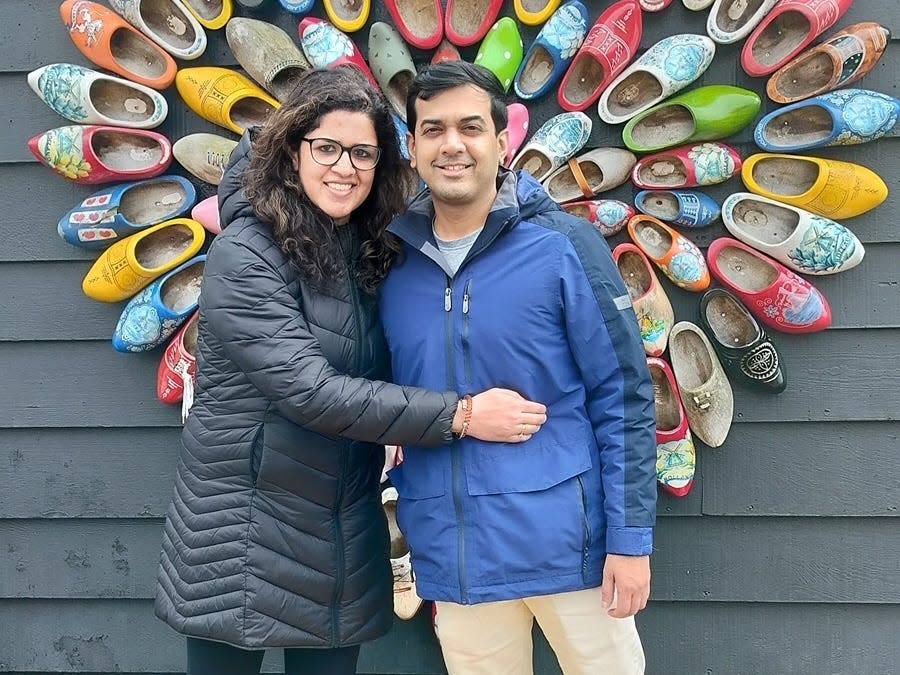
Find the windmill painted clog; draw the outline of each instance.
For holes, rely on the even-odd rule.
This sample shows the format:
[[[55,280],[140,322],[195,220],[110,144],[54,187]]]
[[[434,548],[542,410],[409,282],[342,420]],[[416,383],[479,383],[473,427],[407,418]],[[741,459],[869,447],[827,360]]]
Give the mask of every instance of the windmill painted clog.
[[[279,101],[284,102],[289,96],[297,82],[312,66],[287,32],[272,24],[249,18],[235,17],[226,25],[226,39],[235,58],[248,75]]]
[[[232,0],[182,0],[184,5],[204,28],[211,30],[216,30],[225,26],[232,16],[233,10],[233,5]]]
[[[843,89],[804,100],[778,109],[763,117],[757,125],[754,134],[754,141],[764,151],[789,153],[822,147],[859,144],[877,140],[893,130],[900,115],[900,100],[877,92],[860,89]]]
[[[719,283],[738,297],[760,322],[778,331],[794,334],[802,334],[816,332],[826,329],[831,323],[831,309],[825,297],[807,281],[781,264],[739,241],[728,237],[722,237],[713,241],[707,251],[709,269]]]
[[[523,24],[530,26],[535,26],[545,24],[560,5],[561,0],[514,0],[514,9],[517,19]]]
[[[539,182],[544,180],[555,170],[563,165],[583,147],[591,134],[592,122],[583,112],[560,113],[545,122],[531,138],[513,160],[510,167],[513,170],[523,170],[535,177]]]
[[[544,182],[544,187],[551,199],[557,202],[561,202],[585,198],[590,199],[598,194],[615,188],[627,181],[637,158],[629,151],[619,148],[595,148],[571,159],[552,173]]]
[[[622,136],[625,146],[636,152],[654,152],[667,148],[700,141],[724,139],[738,132],[754,120],[761,106],[761,99],[754,91],[728,85],[710,85],[691,90],[674,97],[631,118],[623,129]]]
[[[110,9],[97,3],[86,0],[66,0],[60,7],[60,15],[76,48],[88,59],[99,66],[136,83],[160,90],[169,86],[175,78],[176,64],[168,53]]]
[[[56,128],[34,137],[28,141],[29,150],[41,162],[66,178],[80,184],[95,184],[146,179],[162,174],[172,161],[172,147],[168,139],[161,134],[146,130],[94,125],[71,125]]]
[[[503,0],[448,0],[444,16],[444,33],[449,41],[459,47],[465,47],[473,45],[483,39],[496,20],[503,4]]]
[[[641,158],[632,171],[632,181],[639,188],[649,190],[687,188],[712,185],[724,182],[740,171],[742,164],[740,156],[733,147],[717,142],[707,142],[698,145],[681,147]]]
[[[640,44],[643,28],[640,8],[636,0],[619,0],[604,11],[592,26],[564,76],[558,91],[557,102],[566,111],[582,111],[594,104],[602,93],[634,57]]]
[[[671,367],[665,360],[655,357],[647,357],[647,363],[653,386],[656,429],[657,458],[656,462],[657,480],[661,489],[674,497],[686,497],[692,490],[696,464],[696,452],[688,422]]]
[[[148,351],[165,343],[197,310],[206,256],[200,255],[184,263],[163,276],[130,300],[123,310],[113,334],[112,343],[114,349],[123,353]]]
[[[444,34],[444,18],[441,0],[385,0],[384,3],[392,19],[393,24],[408,44],[423,50],[435,49],[440,44]]]
[[[184,401],[183,420],[193,401],[194,382],[196,371],[196,353],[197,349],[199,312],[194,312],[168,343],[157,370],[157,397],[163,404],[174,405]]]
[[[240,135],[249,127],[262,125],[270,113],[280,107],[280,103],[243,75],[235,71],[217,67],[197,67],[180,69],[176,77],[176,87],[179,94],[189,108],[200,117]]]
[[[207,44],[206,34],[202,26],[180,0],[109,0],[111,7],[124,18],[161,47],[175,57],[184,60],[192,60],[200,57],[205,51]]]
[[[478,50],[474,63],[487,69],[495,74],[503,87],[504,91],[508,91],[523,59],[524,47],[516,22],[508,17],[503,17],[496,22],[487,33]]]
[[[681,321],[674,326],[670,334],[669,351],[672,368],[691,431],[709,447],[714,448],[723,445],[731,428],[733,416],[733,390],[714,349],[705,333],[692,322]]]
[[[666,99],[698,79],[711,65],[716,50],[715,43],[706,36],[689,34],[679,34],[665,38],[655,44],[619,75],[602,94],[598,102],[598,116],[609,124],[622,123]]]
[[[315,0],[279,0],[280,5],[287,11],[293,14],[301,15],[310,12],[315,4]]]
[[[368,41],[368,53],[372,71],[385,96],[398,116],[406,122],[406,101],[409,90],[416,75],[416,69],[410,53],[405,43],[395,29],[387,23],[375,22],[370,29]]]
[[[205,231],[199,223],[185,218],[177,218],[148,228],[118,241],[102,252],[84,278],[81,288],[87,297],[102,302],[118,302],[129,298],[160,276],[199,253],[205,239]]]
[[[238,141],[223,137],[215,134],[200,133],[186,135],[173,145],[173,154],[176,160],[190,173],[201,180],[213,185],[219,185],[233,150],[238,145]]]
[[[720,217],[720,207],[712,198],[705,194],[697,191],[674,190],[670,191],[658,191],[642,190],[634,198],[635,207],[641,212],[668,223],[683,227],[694,228],[700,228],[708,226]]]
[[[148,87],[73,64],[58,63],[41,67],[28,74],[28,82],[33,91],[56,112],[72,122],[146,129],[155,128],[165,121],[168,111],[166,99],[158,92]]]
[[[836,220],[858,216],[880,205],[888,197],[888,188],[884,181],[871,170],[861,165],[835,160],[783,154],[771,154],[759,153],[748,157],[743,166],[741,173],[744,184],[749,191]]]
[[[650,216],[639,214],[631,218],[627,225],[629,237],[665,275],[674,284],[687,291],[700,292],[706,289],[710,283],[710,274],[700,249],[691,241],[664,223]]]
[[[351,2],[344,0],[323,0],[323,7],[330,22],[338,29],[346,33],[355,32],[361,29],[368,20],[371,9],[371,0],[355,0]]]
[[[328,22],[314,17],[306,17],[299,23],[298,30],[301,47],[307,59],[313,67],[323,69],[348,64],[359,70],[369,81],[375,89],[379,88],[378,83],[358,48],[349,37]]]
[[[625,228],[629,219],[635,215],[635,211],[633,207],[621,201],[612,199],[596,199],[570,202],[561,205],[566,212],[583,219],[596,226],[604,237],[611,237]]]
[[[97,192],[85,199],[61,218],[58,224],[58,232],[63,239],[73,245],[88,249],[104,249],[121,239],[148,227],[179,217],[188,211],[196,202],[196,190],[188,180],[176,175],[165,175],[143,181],[120,184]]]
[[[741,55],[741,63],[745,72],[753,78],[771,74],[786,64],[823,33],[831,28],[849,8],[854,0],[781,0],[760,22],[744,43]]]
[[[804,274],[817,275],[833,274],[853,268],[861,262],[865,253],[863,245],[855,235],[843,225],[792,206],[747,192],[739,192],[727,197],[722,208],[722,218],[726,228],[735,238],[777,260],[790,269]]]
[[[772,74],[766,88],[768,96],[774,101],[781,103],[790,103],[854,83],[870,72],[883,54],[891,38],[890,30],[876,23],[870,22],[851,25],[824,42],[804,52]]]
[[[708,337],[727,375],[734,381],[754,390],[775,394],[782,392],[786,387],[786,379],[780,355],[771,339],[739,299],[725,289],[713,288],[705,293],[700,302],[700,325]]]
[[[559,8],[541,29],[537,36],[527,50],[514,80],[514,91],[519,98],[525,100],[535,99],[549,92],[560,80],[583,42],[587,32],[588,12],[583,3],[578,0],[572,0]]]
[[[530,116],[527,107],[520,103],[507,104],[507,130],[508,136],[506,156],[503,158],[502,165],[508,167],[510,163],[515,156],[527,136],[529,126]]]
[[[778,0],[756,0],[752,3],[745,0],[715,0],[707,19],[707,32],[712,39],[721,44],[730,44],[738,41],[747,36],[776,4]]]
[[[613,257],[630,297],[637,319],[644,350],[650,356],[660,356],[666,349],[668,336],[675,321],[674,310],[649,261],[643,251],[632,243],[626,242],[616,246],[612,253]]]
[[[192,208],[190,218],[199,223],[210,233],[218,234],[222,231],[219,215],[218,199],[217,195],[213,195],[198,203]]]

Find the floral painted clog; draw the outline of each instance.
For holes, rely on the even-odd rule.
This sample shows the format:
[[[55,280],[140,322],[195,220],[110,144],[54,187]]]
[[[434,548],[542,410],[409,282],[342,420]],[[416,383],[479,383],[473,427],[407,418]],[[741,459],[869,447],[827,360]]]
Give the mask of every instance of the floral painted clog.
[[[830,29],[849,8],[854,0],[781,0],[760,22],[744,43],[741,55],[741,63],[745,72],[753,78],[768,75],[785,65],[824,32]]]
[[[729,232],[738,239],[773,258],[793,270],[804,274],[825,275],[845,271],[859,264],[865,255],[864,247],[857,237],[845,227],[833,221],[792,206],[747,192],[740,192],[727,197],[722,208],[722,219]]]
[[[344,0],[323,0],[323,5],[328,19],[337,29],[347,33],[356,32],[364,26],[369,17],[371,6],[371,0],[355,0],[351,3]]]
[[[513,170],[523,170],[542,182],[555,170],[564,164],[582,148],[589,138],[593,122],[583,113],[571,112],[556,115],[545,122],[513,160],[510,167]]]
[[[509,164],[515,156],[527,136],[529,126],[530,116],[527,107],[520,103],[507,104],[507,131],[508,135],[507,150],[506,156],[502,160],[502,166],[509,166]]]
[[[348,64],[358,69],[367,78],[374,88],[379,89],[378,83],[361,53],[352,40],[328,22],[314,17],[306,17],[299,23],[298,30],[301,47],[307,59],[313,67],[323,69]]]
[[[416,75],[416,69],[409,50],[397,31],[389,24],[381,22],[374,22],[370,29],[368,41],[368,53],[372,71],[388,101],[398,116],[406,122],[406,101],[409,90]]]
[[[109,8],[88,0],[66,0],[60,7],[60,15],[76,48],[88,59],[99,66],[136,83],[160,90],[169,86],[175,78],[176,64],[167,52]]]
[[[97,192],[85,199],[61,218],[58,224],[58,232],[63,239],[73,245],[89,249],[102,249],[110,246],[118,240],[146,228],[180,216],[193,206],[196,200],[196,190],[188,180],[176,175],[165,175],[143,181],[120,184]]]
[[[487,33],[478,50],[474,63],[489,70],[495,74],[507,93],[522,61],[524,50],[522,39],[515,21],[508,17],[503,17],[496,22]]]
[[[737,296],[750,311],[765,325],[785,333],[800,334],[816,332],[826,329],[831,323],[831,309],[825,297],[807,281],[781,264],[739,241],[728,237],[722,237],[713,241],[707,252],[709,268],[718,282]]]
[[[217,67],[197,67],[178,70],[176,78],[176,87],[180,96],[191,110],[200,117],[240,135],[249,127],[263,124],[270,113],[280,107],[280,103],[243,75],[235,71]]]
[[[693,242],[657,219],[643,214],[638,214],[630,219],[627,225],[629,237],[646,255],[674,284],[687,291],[700,292],[706,289],[710,283],[710,274],[701,251]]]
[[[751,123],[759,111],[762,100],[754,91],[728,85],[710,85],[691,90],[674,97],[631,118],[623,129],[622,136],[625,146],[636,152],[654,152],[667,148],[700,141],[723,139],[736,133]]]
[[[657,454],[656,467],[659,486],[665,492],[675,497],[686,497],[692,490],[696,464],[696,452],[685,411],[671,367],[665,360],[655,357],[647,357],[647,363],[653,385],[655,409]]]
[[[440,44],[444,34],[444,19],[442,6],[440,0],[385,0],[385,5],[392,19],[393,24],[406,42],[415,47],[425,50],[435,49]]]
[[[304,73],[311,69],[311,65],[289,34],[280,28],[270,23],[249,18],[235,17],[226,25],[226,40],[235,58],[248,75],[281,102],[286,100]]]
[[[219,185],[232,152],[237,145],[237,141],[214,134],[202,133],[185,135],[173,145],[173,154],[176,160],[190,173],[201,180],[213,185]]]
[[[221,233],[221,225],[219,215],[218,199],[217,195],[213,195],[198,203],[191,210],[190,218],[199,223],[209,232],[216,234]]]
[[[739,41],[749,34],[775,5],[778,0],[756,0],[751,3],[746,0],[715,0],[707,19],[707,32],[712,39],[721,44],[729,44]]]
[[[860,89],[846,89],[825,94],[780,108],[762,118],[755,129],[754,140],[762,150],[770,152],[795,152],[822,147],[859,144],[877,140],[893,130],[900,114],[900,100],[877,92]]]
[[[638,188],[650,190],[684,188],[713,185],[724,182],[740,171],[742,164],[740,156],[734,148],[720,142],[708,142],[693,146],[685,146],[652,155],[639,159],[632,172],[632,180]]]
[[[28,148],[38,160],[64,177],[78,184],[99,184],[117,181],[130,181],[151,178],[163,173],[172,161],[172,147],[168,139],[161,134],[147,130],[95,125],[71,125],[52,129],[29,140]]]
[[[720,207],[712,198],[702,192],[677,190],[671,191],[655,191],[643,190],[636,195],[634,201],[636,208],[641,212],[668,223],[689,228],[701,228],[709,225],[720,217]]]
[[[675,321],[674,310],[651,265],[643,251],[632,243],[625,242],[616,246],[612,253],[613,257],[630,297],[636,315],[645,352],[650,356],[660,356],[666,349],[668,336]]]
[[[564,76],[558,91],[557,100],[561,108],[568,111],[582,111],[595,103],[602,93],[634,57],[640,44],[643,30],[642,13],[636,0],[619,0],[606,9],[591,28]]]
[[[655,44],[619,75],[602,94],[598,102],[598,113],[601,119],[610,124],[622,123],[657,104],[690,84],[701,76],[711,64],[716,51],[715,43],[706,36],[690,34],[678,34],[666,38]]]
[[[535,26],[545,24],[551,16],[559,7],[561,0],[514,0],[514,9],[517,19],[523,24],[530,26]]]
[[[589,199],[600,193],[613,189],[628,180],[631,171],[636,162],[636,157],[629,151],[619,148],[596,148],[571,159],[552,173],[543,183],[548,195],[556,202],[563,202],[581,198]]]
[[[185,60],[192,60],[200,57],[205,51],[207,44],[206,34],[202,26],[180,0],[166,0],[162,3],[158,0],[109,0],[111,7],[124,18],[161,47],[177,58]]]
[[[470,46],[483,39],[496,20],[503,4],[503,0],[448,0],[444,16],[444,32],[450,42],[459,47],[465,47]]]
[[[140,84],[72,64],[59,63],[41,67],[28,74],[28,83],[38,96],[56,112],[67,119],[80,124],[94,124],[147,129],[156,127],[165,121],[168,111],[167,101],[159,92]]]
[[[772,74],[766,86],[768,96],[774,101],[781,103],[790,103],[854,83],[869,73],[884,53],[891,37],[890,30],[876,23],[869,22],[851,25],[824,42],[804,52]]]
[[[114,349],[123,353],[148,351],[166,342],[197,310],[206,255],[199,255],[166,274],[129,301],[123,310],[113,334],[112,343]]]
[[[210,30],[216,30],[224,27],[231,17],[233,12],[233,5],[232,0],[182,0],[183,4],[194,16],[203,27]]]
[[[195,311],[170,341],[164,352],[157,371],[157,399],[163,403],[171,406],[182,402],[182,422],[185,418],[193,402],[194,384],[196,372],[196,353],[197,349],[199,312]]]
[[[706,333],[725,371],[735,381],[754,390],[775,394],[782,392],[786,387],[786,380],[780,355],[769,337],[747,309],[732,293],[720,288],[712,288],[705,293],[700,302],[700,325]]]
[[[864,166],[835,160],[784,154],[757,153],[746,159],[741,172],[744,184],[749,191],[836,220],[858,216],[880,205],[888,196],[888,187],[878,175]]]
[[[570,202],[561,205],[566,212],[583,219],[595,225],[604,237],[611,237],[625,228],[629,219],[635,215],[635,209],[630,205],[618,200],[610,199],[595,199]]]
[[[542,28],[528,49],[521,64],[514,80],[514,91],[519,98],[525,100],[535,99],[549,92],[562,77],[583,42],[587,32],[588,12],[583,3],[578,0],[571,0],[557,10]]]

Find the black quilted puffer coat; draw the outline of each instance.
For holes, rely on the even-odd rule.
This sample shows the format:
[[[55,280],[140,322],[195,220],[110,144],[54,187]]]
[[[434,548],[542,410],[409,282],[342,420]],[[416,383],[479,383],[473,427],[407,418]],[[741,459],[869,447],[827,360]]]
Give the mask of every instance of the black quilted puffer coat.
[[[347,274],[333,294],[316,291],[300,280],[265,224],[258,221],[240,189],[240,176],[248,161],[249,137],[245,134],[218,190],[223,229],[209,249],[200,303],[197,394],[183,433],[173,501],[166,518],[155,608],[156,614],[180,633],[248,648],[279,647],[339,647],[361,643],[386,633],[392,621],[392,582],[386,521],[380,501],[380,479],[384,443],[437,445],[449,442],[458,396],[383,383],[389,363],[374,301],[364,299]],[[348,251],[356,237],[343,236]]]

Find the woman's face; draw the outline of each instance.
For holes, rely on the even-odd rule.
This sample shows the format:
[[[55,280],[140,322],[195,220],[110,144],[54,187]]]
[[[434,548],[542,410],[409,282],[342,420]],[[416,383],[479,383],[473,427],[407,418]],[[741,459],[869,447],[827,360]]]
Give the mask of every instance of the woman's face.
[[[349,149],[357,145],[378,146],[378,141],[373,122],[366,114],[360,112],[334,111],[322,116],[318,127],[309,131],[292,157],[294,166],[298,171],[301,187],[312,202],[339,225],[347,223],[352,212],[366,200],[373,186],[375,170],[359,170],[351,163]],[[322,139],[332,140],[337,147],[325,145],[329,150],[341,153],[336,163],[330,166],[323,165],[312,158],[312,140],[318,145],[323,144]],[[342,151],[339,146],[343,146],[349,151]]]

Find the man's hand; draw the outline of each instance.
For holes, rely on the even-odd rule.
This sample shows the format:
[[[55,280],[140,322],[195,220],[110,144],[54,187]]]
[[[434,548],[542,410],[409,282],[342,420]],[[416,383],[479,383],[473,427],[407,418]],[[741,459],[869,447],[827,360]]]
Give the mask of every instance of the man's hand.
[[[623,618],[633,616],[646,607],[650,592],[650,571],[649,556],[629,556],[608,554],[604,565],[601,592],[601,599],[604,607],[609,608],[615,596],[616,607],[608,611],[609,615],[615,618]]]

